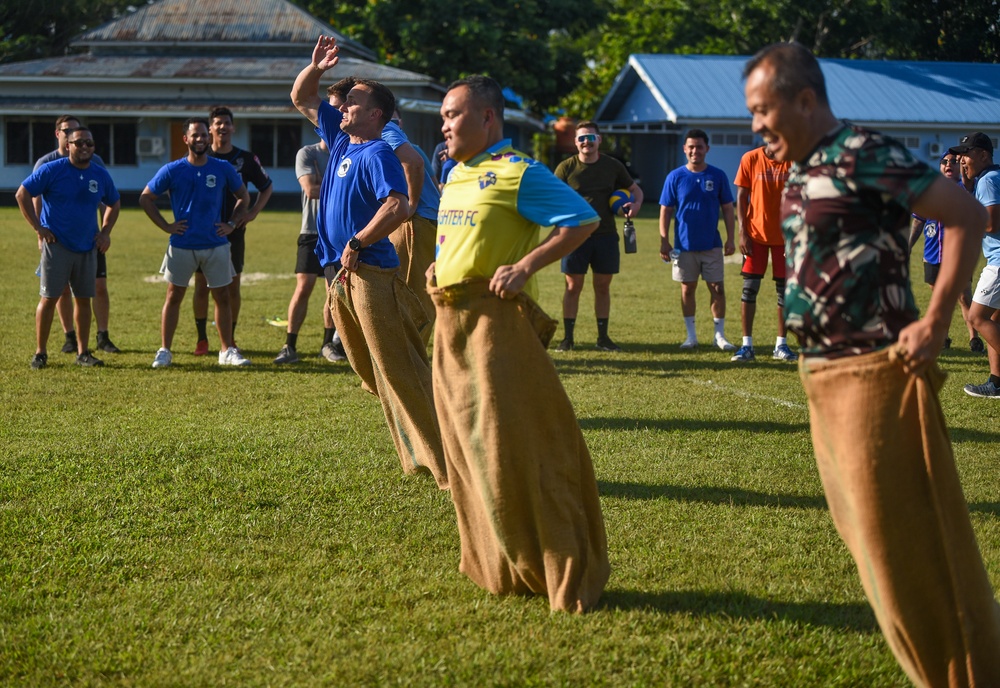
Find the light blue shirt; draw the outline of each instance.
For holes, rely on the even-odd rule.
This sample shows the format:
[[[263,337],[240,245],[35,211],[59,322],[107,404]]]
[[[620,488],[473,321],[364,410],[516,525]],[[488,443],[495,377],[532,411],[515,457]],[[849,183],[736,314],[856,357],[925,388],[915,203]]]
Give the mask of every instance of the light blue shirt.
[[[995,165],[980,173],[976,178],[975,191],[976,199],[986,208],[1000,204],[1000,166]],[[987,264],[993,266],[1000,266],[1000,231],[996,231],[984,235],[982,242],[983,252],[987,260]]]
[[[440,195],[437,185],[432,177],[430,162],[414,143],[410,145],[420,153],[425,161],[424,176],[424,182],[415,214],[426,219],[436,222],[438,214]],[[408,138],[398,125],[393,122],[389,122],[385,126],[382,133],[382,138],[394,151],[402,145],[409,142]]]

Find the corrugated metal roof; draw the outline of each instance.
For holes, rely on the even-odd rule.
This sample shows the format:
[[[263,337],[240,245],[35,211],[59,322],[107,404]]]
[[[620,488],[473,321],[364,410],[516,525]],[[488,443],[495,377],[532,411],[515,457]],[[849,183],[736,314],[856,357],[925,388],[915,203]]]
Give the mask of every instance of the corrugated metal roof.
[[[832,109],[838,117],[859,122],[965,124],[970,126],[993,125],[1000,122],[1000,65],[980,63],[881,61],[822,59],[820,63],[825,76]],[[645,122],[650,117],[629,107],[632,90],[647,87],[663,109],[662,119],[673,122],[681,120],[749,120],[743,93],[742,68],[749,57],[741,56],[633,54],[599,109],[596,118],[603,122]]]
[[[105,83],[118,80],[197,81],[202,83],[217,82],[279,82],[290,86],[295,77],[308,62],[308,58],[272,57],[216,57],[108,56],[76,55],[0,65],[0,78],[58,78],[91,79]],[[354,58],[341,58],[331,77],[335,74],[341,76],[353,75],[377,80],[391,87],[395,85],[428,85],[443,91],[441,86],[425,75]]]
[[[255,45],[266,51],[268,44],[285,48],[298,45],[313,46],[321,33],[336,36],[344,54],[370,60],[376,60],[375,52],[344,36],[327,24],[318,20],[299,7],[285,0],[160,0],[80,35],[74,41],[73,46],[88,47],[99,52],[111,44],[174,44],[217,43]]]

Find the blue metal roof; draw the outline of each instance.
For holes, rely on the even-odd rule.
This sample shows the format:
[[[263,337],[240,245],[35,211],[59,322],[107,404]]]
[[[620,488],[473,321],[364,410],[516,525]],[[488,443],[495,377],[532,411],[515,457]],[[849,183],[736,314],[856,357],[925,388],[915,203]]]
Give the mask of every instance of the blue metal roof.
[[[964,124],[971,128],[986,126],[994,129],[1000,120],[1000,64],[820,59],[832,108],[837,117],[859,122]],[[603,122],[637,123],[666,121],[675,123],[693,120],[749,120],[743,94],[742,67],[749,58],[744,56],[634,54],[618,76],[613,87],[598,110],[596,120]]]

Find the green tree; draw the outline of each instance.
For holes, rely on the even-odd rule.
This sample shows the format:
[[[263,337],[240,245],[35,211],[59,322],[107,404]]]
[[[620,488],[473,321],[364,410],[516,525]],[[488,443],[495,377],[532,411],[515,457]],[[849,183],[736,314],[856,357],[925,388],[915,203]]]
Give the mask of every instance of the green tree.
[[[302,6],[343,33],[375,50],[386,64],[427,74],[443,82],[476,73],[489,74],[524,97],[528,106],[538,109],[552,108],[572,89],[583,66],[582,48],[577,39],[588,32],[595,17],[601,17],[596,0],[520,0],[513,2],[498,0],[378,0],[299,0]]]
[[[52,57],[65,54],[72,39],[83,32],[121,15],[128,7],[143,3],[136,0],[89,0],[85,2],[62,0],[1,0],[0,5],[0,63]]]

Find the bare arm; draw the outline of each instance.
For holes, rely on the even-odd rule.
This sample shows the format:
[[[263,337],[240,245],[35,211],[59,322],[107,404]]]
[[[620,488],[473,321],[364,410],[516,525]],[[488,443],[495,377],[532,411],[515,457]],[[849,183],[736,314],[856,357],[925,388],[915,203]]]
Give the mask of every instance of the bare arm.
[[[424,181],[424,169],[425,165],[422,157],[409,143],[405,143],[394,150],[395,155],[401,162],[408,189],[408,202],[411,216],[417,209]]]
[[[110,234],[118,219],[120,211],[120,200],[111,206],[103,206],[102,226],[96,237],[96,242],[98,250],[102,253],[106,253],[110,246]]]
[[[530,277],[543,267],[567,255],[581,245],[597,227],[599,223],[595,222],[576,227],[560,226],[554,227],[551,233],[537,246],[514,265],[506,265],[498,267],[490,281],[490,290],[501,298],[509,299],[515,297],[524,287]]]
[[[911,217],[910,225],[909,248],[912,250],[922,233],[924,225],[924,221],[916,217]]]
[[[323,73],[336,65],[339,60],[337,56],[339,49],[336,45],[336,38],[321,35],[313,51],[310,64],[302,70],[296,78],[290,96],[295,107],[315,125],[318,123],[318,109],[322,101],[319,94],[319,83]]]
[[[631,203],[625,205],[625,217],[630,218],[637,216],[640,210],[644,200],[644,196],[642,191],[638,184],[633,182],[633,184],[628,188],[635,200]]]
[[[669,239],[669,232],[670,226],[675,210],[673,207],[661,205],[660,210],[659,232],[661,237],[661,243],[660,256],[662,260],[669,261],[672,248]]]
[[[737,186],[737,210],[736,217],[738,221],[739,231],[739,242],[738,246],[742,255],[747,256],[752,256],[752,244],[749,233],[750,189],[742,186]]]
[[[244,226],[256,219],[259,214],[266,206],[273,193],[273,184],[262,191],[258,192],[256,200],[246,213],[242,221],[238,226]]]
[[[362,244],[362,248],[369,246],[388,236],[404,221],[410,216],[407,200],[404,195],[393,190],[387,198],[382,200],[382,204],[371,221],[361,230],[355,234]],[[358,252],[352,250],[348,244],[343,249],[341,260],[343,267],[349,271],[356,271],[358,263]]]
[[[904,328],[899,335],[899,343],[907,368],[918,374],[935,359],[942,349],[958,298],[968,284],[979,255],[983,231],[987,223],[986,210],[970,195],[942,175],[915,202],[913,209],[920,216],[938,218],[947,229],[947,250],[943,251],[939,272],[925,316]]]
[[[722,213],[727,236],[724,248],[724,256],[733,255],[735,251],[734,232],[735,226],[733,203],[726,203],[721,206]]]
[[[187,225],[186,220],[182,220],[172,223],[168,223],[159,210],[156,205],[157,195],[151,192],[148,186],[146,186],[140,196],[139,201],[140,206],[154,224],[163,231],[169,234],[182,234],[186,231]]]
[[[30,226],[35,230],[38,235],[40,242],[51,243],[56,241],[54,234],[48,229],[41,224],[38,213],[36,211],[36,198],[32,197],[25,187],[21,185],[16,192],[15,196],[19,207],[23,216]]]
[[[1000,231],[1000,205],[994,205],[986,208],[987,214],[987,224],[984,231],[988,233],[995,233]]]
[[[303,192],[308,200],[318,200],[321,186],[318,176],[314,172],[298,177],[298,181]]]
[[[232,233],[235,228],[246,224],[250,202],[249,192],[245,184],[232,194],[238,199],[229,221],[216,223],[217,233],[218,236],[226,236]]]

